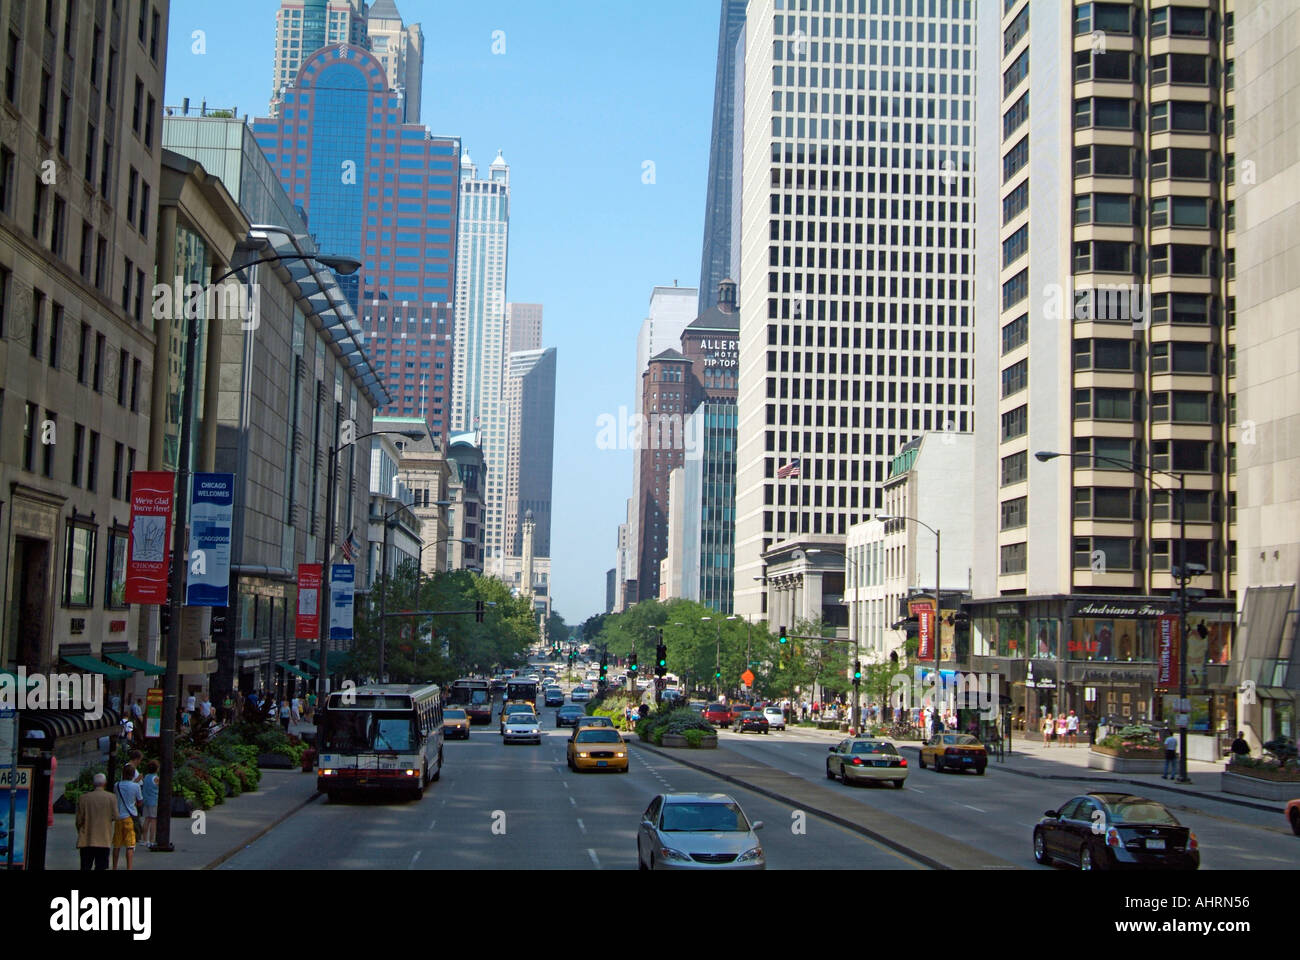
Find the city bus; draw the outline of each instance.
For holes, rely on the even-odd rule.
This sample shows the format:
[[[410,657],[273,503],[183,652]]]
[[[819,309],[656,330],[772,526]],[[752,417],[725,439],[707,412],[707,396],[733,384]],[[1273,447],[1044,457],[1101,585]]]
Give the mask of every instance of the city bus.
[[[523,678],[515,678],[507,681],[505,702],[526,702],[533,705],[535,712],[538,696],[538,682]]]
[[[491,722],[493,698],[489,681],[475,678],[461,678],[450,685],[446,703],[464,706],[471,724],[487,724]]]
[[[376,684],[330,693],[324,713],[318,720],[318,788],[332,803],[342,791],[366,789],[403,791],[421,799],[426,784],[439,780],[443,759],[443,700],[438,685]]]

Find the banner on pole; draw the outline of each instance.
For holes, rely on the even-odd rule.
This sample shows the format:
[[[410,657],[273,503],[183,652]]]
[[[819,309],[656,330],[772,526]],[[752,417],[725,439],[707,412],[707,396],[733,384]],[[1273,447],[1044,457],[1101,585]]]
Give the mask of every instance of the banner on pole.
[[[353,610],[355,579],[355,566],[351,564],[333,564],[331,568],[330,589],[329,636],[331,640],[351,640],[353,636]]]
[[[322,571],[322,564],[300,564],[298,568],[298,592],[295,639],[317,640],[320,634],[320,598]]]
[[[190,513],[189,568],[187,580],[186,605],[216,607],[227,606],[229,598],[231,534],[233,519],[234,475],[227,473],[197,473],[193,478]]]
[[[167,602],[172,514],[174,497],[175,474],[169,472],[138,472],[131,473],[131,511],[125,591],[126,603],[163,604]]]
[[[153,687],[146,692],[145,711],[145,737],[149,739],[159,738],[161,734],[161,722],[164,699],[164,692],[162,687]]]
[[[918,631],[919,645],[917,657],[919,661],[933,660],[935,655],[935,615],[933,601],[928,599],[910,600],[909,607],[910,614],[918,618]]]
[[[1159,617],[1157,624],[1157,645],[1158,669],[1157,688],[1162,689],[1170,689],[1178,684],[1179,662],[1179,616],[1166,614]]]

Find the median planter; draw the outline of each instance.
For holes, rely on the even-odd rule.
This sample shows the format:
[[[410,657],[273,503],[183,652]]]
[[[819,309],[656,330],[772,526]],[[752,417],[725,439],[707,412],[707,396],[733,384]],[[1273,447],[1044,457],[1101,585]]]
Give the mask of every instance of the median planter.
[[[691,742],[685,735],[673,734],[663,734],[660,746],[667,748],[692,748]],[[698,743],[694,748],[703,749],[716,749],[718,741],[716,735],[705,735],[699,738]]]
[[[292,758],[282,753],[263,753],[258,755],[257,766],[262,769],[293,769],[294,765]]]
[[[1227,793],[1269,800],[1290,800],[1300,794],[1300,769],[1295,768],[1255,767],[1228,764],[1221,776],[1221,789]]]
[[[1112,772],[1140,774],[1145,773],[1162,773],[1165,766],[1162,752],[1147,750],[1127,750],[1098,746],[1090,747],[1088,762],[1088,768]]]

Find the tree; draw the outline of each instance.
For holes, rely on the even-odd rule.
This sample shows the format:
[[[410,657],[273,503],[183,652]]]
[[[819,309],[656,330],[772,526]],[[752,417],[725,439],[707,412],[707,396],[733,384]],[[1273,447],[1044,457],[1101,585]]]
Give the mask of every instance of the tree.
[[[564,617],[553,609],[546,620],[545,629],[545,639],[548,644],[556,644],[568,639],[570,629],[566,623]]]

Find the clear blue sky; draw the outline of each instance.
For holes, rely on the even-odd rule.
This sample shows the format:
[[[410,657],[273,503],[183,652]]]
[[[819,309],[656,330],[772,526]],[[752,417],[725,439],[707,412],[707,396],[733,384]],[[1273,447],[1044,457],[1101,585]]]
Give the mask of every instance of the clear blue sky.
[[[597,418],[633,401],[636,335],[655,284],[698,285],[719,15],[717,0],[554,0],[506,0],[488,5],[424,0],[396,0],[405,22],[421,22],[426,45],[421,121],[436,133],[459,136],[482,170],[500,148],[511,165],[512,199],[508,300],[545,305],[544,344],[558,348],[552,548],[554,606],[572,624],[604,609],[605,572],[614,562],[616,528],[631,490],[631,454],[596,449]],[[165,93],[167,105],[179,105],[183,97],[254,115],[266,114],[271,87],[276,0],[174,0]],[[193,54],[193,31],[204,30],[205,55]],[[493,55],[493,33],[505,31],[505,55]],[[641,182],[645,160],[655,162],[655,184]]]

